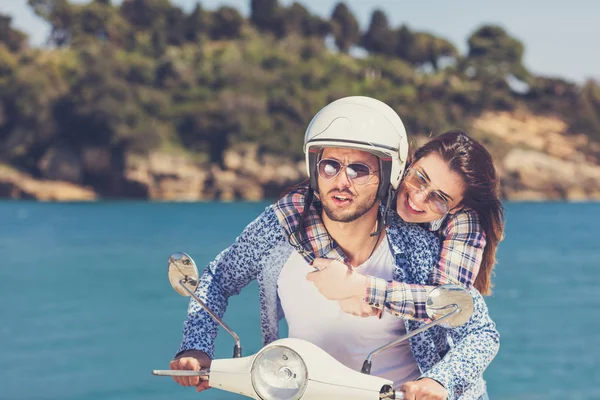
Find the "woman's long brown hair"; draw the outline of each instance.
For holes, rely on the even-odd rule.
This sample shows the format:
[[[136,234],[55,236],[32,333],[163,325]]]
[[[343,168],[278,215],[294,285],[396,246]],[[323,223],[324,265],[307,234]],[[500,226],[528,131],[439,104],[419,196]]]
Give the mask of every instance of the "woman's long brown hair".
[[[486,243],[479,272],[474,283],[475,288],[484,295],[490,295],[492,286],[491,279],[492,271],[496,262],[496,253],[499,242],[503,239],[504,225],[504,209],[500,199],[499,188],[499,180],[490,153],[480,143],[468,136],[465,132],[452,130],[444,133],[434,138],[416,151],[414,155],[414,161],[433,153],[437,153],[441,158],[447,162],[451,170],[459,174],[463,179],[465,187],[461,204],[465,207],[473,210],[477,213],[481,225],[486,237]]]

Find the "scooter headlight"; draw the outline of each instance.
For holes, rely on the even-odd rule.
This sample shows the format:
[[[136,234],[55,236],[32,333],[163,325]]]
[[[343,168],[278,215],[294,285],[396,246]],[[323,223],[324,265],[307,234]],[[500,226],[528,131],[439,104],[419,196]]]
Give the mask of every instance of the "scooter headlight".
[[[261,352],[256,356],[251,369],[251,379],[254,389],[261,399],[266,400],[296,400],[301,398],[306,388],[308,381],[307,369],[305,363],[297,352],[287,347],[281,346],[272,346]]]

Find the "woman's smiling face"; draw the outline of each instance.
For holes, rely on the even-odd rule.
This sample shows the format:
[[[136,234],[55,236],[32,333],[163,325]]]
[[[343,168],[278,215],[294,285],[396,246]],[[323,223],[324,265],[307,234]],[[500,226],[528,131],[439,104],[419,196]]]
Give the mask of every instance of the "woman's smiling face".
[[[442,217],[449,211],[459,206],[463,198],[465,184],[461,176],[450,169],[447,163],[436,153],[431,153],[415,162],[407,173],[400,187],[397,202],[397,212],[404,221],[414,223],[432,222]]]

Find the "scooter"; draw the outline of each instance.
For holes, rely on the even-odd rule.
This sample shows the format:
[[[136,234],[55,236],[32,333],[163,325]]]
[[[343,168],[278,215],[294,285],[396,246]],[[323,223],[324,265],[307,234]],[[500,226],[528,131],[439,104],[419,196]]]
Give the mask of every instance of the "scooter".
[[[254,355],[242,357],[242,349],[239,337],[225,322],[210,310],[202,300],[195,295],[195,291],[199,284],[199,274],[195,263],[189,255],[180,252],[174,254],[169,258],[168,269],[169,280],[174,290],[182,296],[191,297],[234,338],[235,342],[233,358],[212,360],[210,368],[197,371],[169,370],[153,370],[151,374],[159,376],[199,376],[209,382],[210,387],[261,400],[291,400],[306,399],[310,400],[339,398],[360,400],[377,399],[404,399],[403,391],[394,391],[391,380],[370,375],[373,357],[405,340],[434,326],[441,324],[452,327],[460,326],[467,322],[473,313],[473,299],[465,289],[456,285],[443,285],[436,288],[429,294],[426,306],[431,322],[371,352],[364,363],[361,372],[356,371],[345,366],[317,346],[304,340],[293,338],[279,339],[265,346]]]

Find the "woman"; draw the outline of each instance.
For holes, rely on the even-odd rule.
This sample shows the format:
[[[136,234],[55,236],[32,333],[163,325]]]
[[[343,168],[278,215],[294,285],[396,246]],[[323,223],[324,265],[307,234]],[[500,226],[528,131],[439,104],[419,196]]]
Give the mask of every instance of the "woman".
[[[430,230],[437,232],[442,242],[440,258],[437,268],[431,272],[428,282],[431,286],[413,285],[395,281],[390,282],[374,277],[361,277],[350,268],[348,281],[364,278],[365,286],[349,285],[344,292],[328,278],[324,271],[312,279],[321,293],[331,300],[339,300],[343,310],[352,314],[366,316],[375,313],[367,307],[373,307],[407,319],[427,320],[426,305],[427,294],[436,286],[448,283],[460,284],[468,288],[473,286],[484,295],[491,294],[491,276],[498,244],[503,236],[503,208],[499,197],[498,180],[491,155],[482,145],[461,131],[449,131],[438,136],[417,150],[398,191],[396,209],[400,217],[406,222],[426,224]],[[345,269],[345,265],[338,261],[318,259],[312,264],[318,269],[330,268]]]
[[[428,293],[436,286],[448,283],[460,284],[468,288],[473,286],[483,294],[489,294],[491,273],[495,260],[495,253],[503,232],[503,208],[498,195],[498,181],[491,156],[483,146],[462,132],[450,131],[435,138],[417,151],[399,187],[395,205],[399,216],[407,222],[424,224],[439,235],[441,240],[440,260],[436,268],[432,269],[425,285],[384,279],[360,274],[361,266],[349,267],[344,261],[344,255],[335,253],[336,245],[327,234],[318,216],[320,204],[315,204],[317,210],[309,214],[311,240],[295,244],[306,248],[308,254],[327,254],[328,259],[316,258],[311,264],[319,271],[311,272],[306,276],[328,300],[339,300],[340,308],[347,313],[364,317],[378,314],[381,319],[384,310],[415,323],[429,320],[426,307]],[[445,398],[448,388],[426,379],[403,383],[402,390],[411,398],[417,393],[434,398]],[[299,205],[303,203],[305,187],[299,186],[283,197],[276,205]],[[294,213],[286,212],[282,206],[280,220],[284,220],[286,215],[303,213],[301,209],[296,209]]]

